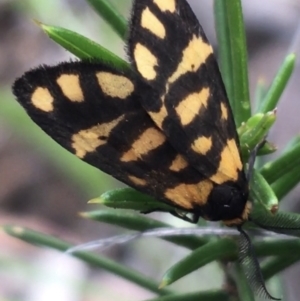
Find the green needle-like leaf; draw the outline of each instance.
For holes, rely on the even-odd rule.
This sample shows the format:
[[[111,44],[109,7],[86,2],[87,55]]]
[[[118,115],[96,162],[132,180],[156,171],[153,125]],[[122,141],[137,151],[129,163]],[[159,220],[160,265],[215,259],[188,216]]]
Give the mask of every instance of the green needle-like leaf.
[[[275,109],[280,98],[291,76],[295,66],[296,62],[296,58],[295,54],[289,54],[285,59],[279,70],[276,75],[266,95],[262,101],[259,105],[258,111],[264,113]]]
[[[246,122],[245,127],[249,129],[244,130],[240,136],[241,150],[244,161],[248,161],[249,154],[260,142],[264,140],[270,129],[276,120],[276,112],[275,110],[262,115],[258,118],[250,118],[251,122]],[[255,119],[256,123],[253,123]]]
[[[129,64],[111,52],[107,49],[93,41],[79,34],[61,27],[51,26],[45,25],[41,23],[37,23],[49,37],[64,48],[76,56],[81,59],[98,60],[114,66],[119,69],[128,69],[130,68]]]
[[[242,122],[248,119],[251,116],[249,89],[247,60],[248,61],[246,45],[245,30],[243,20],[242,9],[240,0],[223,1],[215,0],[214,2],[216,27],[220,57],[220,67],[222,75],[234,115],[237,126],[240,126]]]
[[[157,200],[150,196],[137,191],[137,190],[130,188],[120,188],[122,189],[117,189],[105,192],[98,198],[93,199],[88,203],[101,204],[111,208],[128,209],[135,210],[143,212],[148,212],[157,211],[170,212],[174,211],[174,207],[172,206]]]
[[[255,250],[255,254],[259,257],[276,256],[287,256],[291,254],[300,254],[300,239],[274,239],[272,240],[268,240],[258,241],[254,243]]]
[[[252,116],[247,120],[242,123],[237,129],[237,131],[240,137],[243,135],[252,128],[256,126],[257,126],[257,124],[261,122],[265,115],[262,113],[258,113]]]
[[[300,256],[298,255],[291,254],[288,256],[282,256],[274,258],[271,259],[263,263],[261,268],[262,274],[265,280],[269,279],[275,275],[281,272],[285,269],[294,264],[300,260]]]
[[[207,291],[191,293],[178,294],[174,294],[160,297],[152,299],[146,300],[149,301],[197,301],[201,300],[206,301],[230,301],[229,294],[228,294],[223,291],[215,290],[213,291]]]
[[[129,212],[118,210],[102,210],[100,211],[96,211],[83,213],[82,216],[86,218],[119,226],[128,229],[138,231],[144,231],[157,228],[164,228],[171,227],[171,225],[140,215],[134,214]],[[165,240],[172,242],[176,244],[190,249],[194,249],[205,244],[209,241],[209,237],[196,237],[192,236],[174,236],[164,237]]]
[[[242,268],[242,267],[239,263],[235,263],[234,267],[235,273],[235,281],[238,293],[239,299],[243,301],[255,301],[255,298],[252,290],[246,277],[245,272]]]
[[[188,274],[205,265],[215,260],[223,259],[231,256],[237,251],[237,247],[235,243],[232,239],[224,238],[212,241],[190,253],[189,255],[178,262],[167,271],[164,275],[161,282],[160,287],[164,287],[172,283]]]
[[[300,144],[296,143],[293,147],[289,147],[289,150],[285,151],[279,158],[271,162],[266,163],[261,169],[260,172],[269,183],[272,184],[279,180],[286,175],[295,171],[296,171],[296,173],[300,174]]]
[[[255,206],[251,213],[251,219],[256,225],[274,232],[279,233],[285,234],[291,236],[300,237],[300,230],[299,226],[300,222],[300,214],[293,213],[287,212],[279,211],[275,214],[265,214],[269,212],[262,210],[257,210],[257,206]]]
[[[254,170],[251,183],[250,197],[256,202],[258,202],[263,206],[265,207],[267,211],[272,213],[276,213],[278,209],[278,199],[276,195],[268,183],[265,179],[258,171]]]
[[[278,199],[282,200],[300,181],[300,173],[299,168],[294,168],[294,169],[279,178],[278,180],[271,184],[271,187]]]

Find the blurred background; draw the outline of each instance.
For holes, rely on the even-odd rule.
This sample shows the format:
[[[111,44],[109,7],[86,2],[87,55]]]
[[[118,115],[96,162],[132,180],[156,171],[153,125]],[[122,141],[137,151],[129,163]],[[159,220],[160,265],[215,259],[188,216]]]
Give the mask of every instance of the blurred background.
[[[50,1],[30,0],[0,0],[0,210],[1,224],[13,224],[27,227],[56,236],[70,242],[77,244],[91,240],[114,235],[123,231],[118,228],[85,220],[78,216],[78,212],[96,208],[91,205],[87,206],[87,201],[108,190],[122,185],[110,177],[91,167],[69,154],[49,138],[30,120],[12,96],[10,87],[15,79],[27,70],[41,64],[55,64],[73,57],[49,39],[32,20],[36,19],[46,24],[65,27],[93,39],[120,56],[125,57],[123,42],[110,29],[84,0],[54,0]],[[149,299],[153,294],[113,275],[104,271],[94,270],[77,260],[57,252],[32,246],[24,243],[0,233],[0,300],[40,301],[53,300],[53,296],[58,301],[96,300],[107,301],[114,300],[122,294],[122,301]],[[300,0],[243,0],[249,55],[250,86],[253,97],[258,80],[263,80],[268,86],[287,53],[294,52],[300,56]],[[106,255],[144,273],[159,282],[162,275],[169,267],[188,252],[156,239],[146,239],[120,247],[116,247],[106,251]],[[278,107],[278,119],[268,139],[277,145],[280,152],[291,138],[299,133],[300,123],[299,83],[300,69],[298,65]],[[172,288],[178,291],[192,291],[197,289],[220,287],[222,283],[222,274],[218,272],[218,267],[213,265],[205,268],[175,283]],[[217,54],[217,47],[214,28],[212,0],[189,0],[192,6]],[[298,281],[300,274],[299,267],[295,266],[287,271],[282,279],[290,300],[297,300],[300,293]],[[287,196],[283,206],[289,210],[300,211],[299,190],[295,190]],[[131,5],[131,0],[110,0],[128,18]],[[166,214],[152,214],[153,217],[172,223],[184,223]]]

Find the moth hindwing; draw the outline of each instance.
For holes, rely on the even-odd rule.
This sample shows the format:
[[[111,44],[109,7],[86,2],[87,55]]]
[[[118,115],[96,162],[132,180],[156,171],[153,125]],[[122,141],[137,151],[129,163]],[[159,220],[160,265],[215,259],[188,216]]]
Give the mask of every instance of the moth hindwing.
[[[229,225],[243,223],[248,217],[250,206],[248,200],[248,185],[243,169],[239,148],[239,142],[232,114],[221,77],[210,45],[197,19],[186,1],[182,0],[142,0],[134,1],[127,48],[129,57],[132,63],[132,70],[119,70],[100,61],[89,61],[65,62],[53,67],[43,66],[25,73],[13,86],[13,92],[34,122],[58,143],[83,160],[142,192],[149,194],[160,200],[192,213],[197,218],[202,217],[209,220],[222,220]]]

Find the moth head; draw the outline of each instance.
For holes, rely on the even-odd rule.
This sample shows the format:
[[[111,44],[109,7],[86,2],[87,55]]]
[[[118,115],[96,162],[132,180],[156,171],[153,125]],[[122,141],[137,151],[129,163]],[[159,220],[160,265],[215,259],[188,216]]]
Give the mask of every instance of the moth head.
[[[252,203],[249,201],[247,201],[245,205],[244,209],[241,215],[237,218],[232,219],[228,220],[223,220],[223,223],[227,226],[231,227],[232,226],[237,226],[241,225],[249,219],[250,213],[252,209]]]
[[[242,189],[239,187],[237,187],[231,183],[225,184],[215,185],[209,196],[205,210],[205,215],[208,218],[206,219],[216,221],[221,220],[228,226],[240,225],[241,224],[248,220],[248,217],[251,210],[251,204],[248,200],[248,189]]]

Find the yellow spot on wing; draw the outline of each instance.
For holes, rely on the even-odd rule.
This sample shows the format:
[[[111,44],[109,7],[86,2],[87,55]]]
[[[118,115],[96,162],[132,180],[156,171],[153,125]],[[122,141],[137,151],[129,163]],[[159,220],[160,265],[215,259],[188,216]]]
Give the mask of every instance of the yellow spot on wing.
[[[238,149],[236,143],[234,139],[232,139],[227,141],[227,145],[224,148],[221,154],[221,159],[217,172],[212,176],[210,178],[212,181],[218,184],[221,184],[227,181],[236,181],[238,178],[239,173],[242,169],[242,164]]]
[[[173,13],[176,11],[176,1],[174,0],[153,0],[153,1],[159,8],[162,12],[169,11]]]
[[[194,72],[203,64],[204,64],[209,55],[213,53],[213,50],[211,46],[202,40],[202,38],[195,35],[194,34],[188,45],[182,52],[182,59],[179,63],[177,69],[168,80],[168,83],[172,83],[176,81],[179,77],[188,72]]]
[[[114,74],[107,72],[98,72],[96,75],[99,84],[103,92],[107,95],[111,97],[116,97],[121,99],[125,99],[132,94],[134,90],[134,86],[131,80],[130,80],[124,76]]]
[[[80,102],[84,101],[84,97],[82,89],[81,90],[79,75],[71,74],[62,74],[62,75],[58,77],[56,81],[57,83],[60,87],[65,97],[66,97],[71,101],[76,102]]]
[[[177,172],[183,169],[188,166],[188,164],[186,160],[180,155],[177,155],[176,157],[171,164],[170,169],[171,170]]]
[[[126,162],[135,161],[139,159],[144,155],[146,155],[153,150],[157,148],[165,142],[166,138],[158,129],[154,128],[148,128],[142,133],[132,145],[130,150],[123,154],[122,158],[121,156],[121,161]]]
[[[227,142],[227,144],[228,146],[232,155],[233,160],[238,170],[242,170],[243,166],[241,160],[240,154],[238,148],[238,147],[234,139],[232,139]]]
[[[207,107],[208,98],[210,93],[209,88],[202,88],[200,92],[196,93],[192,93],[190,94],[180,102],[176,108],[176,111],[180,119],[181,123],[183,126],[187,125],[198,115],[200,110],[202,106]]]
[[[140,186],[145,186],[147,184],[146,180],[133,176],[128,176],[129,180],[134,184]]]
[[[198,138],[192,143],[192,149],[197,153],[204,155],[211,149],[212,145],[212,139],[213,138],[209,137],[202,136]]]
[[[165,27],[164,26],[156,16],[150,11],[148,7],[142,12],[141,23],[141,25],[142,27],[147,29],[159,38],[164,39],[166,35]]]
[[[85,130],[82,130],[72,136],[72,146],[75,151],[76,156],[80,158],[84,158],[87,153],[94,152],[100,146],[106,144],[107,139],[111,132],[119,123],[125,116],[120,116],[120,117],[110,122],[97,125]]]
[[[159,112],[148,112],[152,120],[156,123],[159,128],[162,128],[162,124],[164,120],[167,116],[168,114],[166,110],[165,106],[162,106]]]
[[[165,91],[165,95],[161,96],[162,107],[161,112],[164,106],[164,99],[169,90],[170,85],[183,75],[188,72],[196,72],[202,64],[204,64],[209,55],[213,53],[213,50],[210,44],[208,44],[201,39],[203,38],[195,36],[194,34],[188,45],[182,52],[182,58],[177,67],[175,71],[168,79],[166,83]],[[181,104],[177,107],[178,111],[177,112],[180,117],[182,112],[183,114],[181,120],[182,124],[188,124],[194,117],[198,113],[194,109],[192,114],[184,108],[184,102],[181,106]],[[158,116],[160,117],[154,116],[158,119],[156,120],[151,116],[152,118],[160,128],[165,117]],[[204,89],[203,93],[200,97],[203,102],[208,99],[207,93],[209,93],[209,88],[208,90]],[[191,96],[190,98],[188,97],[187,101],[199,108],[200,104],[196,104],[196,100]]]
[[[222,116],[221,118],[225,120],[229,119],[228,118],[228,110],[224,103],[222,101],[221,103],[221,110]]]
[[[158,64],[157,58],[152,54],[150,50],[141,44],[137,43],[134,49],[134,58],[137,65],[138,72],[146,79],[149,80],[153,80],[156,78],[157,74],[155,68]]]
[[[48,89],[43,87],[37,87],[32,94],[31,99],[32,104],[38,109],[39,109],[45,112],[50,112],[54,110],[53,103],[54,99]]]
[[[212,189],[213,189],[213,185],[211,181],[205,180],[195,184],[181,184],[171,189],[167,189],[164,196],[177,205],[183,208],[188,209],[192,209],[194,205],[204,205],[207,201]]]

